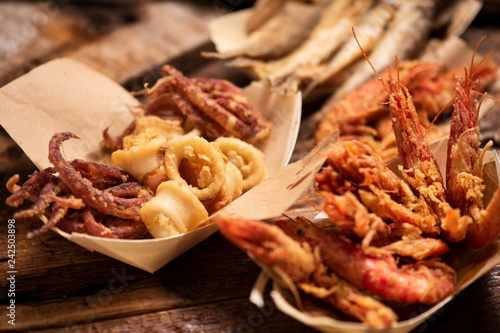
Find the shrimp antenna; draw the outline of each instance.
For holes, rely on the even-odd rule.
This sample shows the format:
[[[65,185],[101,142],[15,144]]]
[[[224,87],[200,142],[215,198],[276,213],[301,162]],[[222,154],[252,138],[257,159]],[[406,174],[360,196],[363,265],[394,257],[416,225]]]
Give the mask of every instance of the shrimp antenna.
[[[477,91],[474,91],[474,94],[483,96],[482,97],[481,100],[481,102],[484,97],[494,100],[498,102],[500,102],[500,100],[486,93],[482,93]]]
[[[476,68],[480,66],[481,63],[493,53],[493,51],[492,51],[485,56],[475,67],[473,65],[475,56],[477,52],[479,46],[482,41],[482,40],[486,38],[486,36],[483,36],[477,43],[472,56],[471,60],[471,64],[470,69],[471,67],[471,72]]]
[[[481,65],[485,59],[489,57],[490,55],[494,53],[494,51],[490,51],[475,67],[473,68],[475,69]]]
[[[471,59],[471,67],[470,65],[471,71],[472,71],[475,55],[482,40],[486,38],[486,36],[484,36],[477,42],[479,43],[477,43],[472,56]]]
[[[454,99],[453,97],[440,111],[439,111],[433,119],[432,121],[427,128],[428,129],[435,123],[440,115],[453,103]]]
[[[384,83],[381,77],[374,67],[370,61],[368,57],[358,40],[354,30],[354,27],[352,27],[352,31],[354,38],[364,57],[367,61],[370,66],[376,75],[377,79],[380,81],[384,88],[388,93],[390,93],[387,87]]]
[[[473,71],[479,67],[493,52],[493,51],[489,52],[475,67],[474,64],[474,59],[480,44],[482,40],[486,38],[486,36],[483,36],[477,43],[472,56],[471,58],[470,71],[471,72],[467,73],[467,68],[465,68],[466,76],[467,78],[467,74],[471,76],[472,76]],[[500,100],[496,99],[496,98],[485,93],[482,93],[477,91],[473,91],[474,94],[482,96],[479,102],[478,109],[479,109],[481,105],[484,98],[489,98],[498,102],[500,102]],[[434,118],[430,124],[429,127],[430,127],[435,123],[437,119],[449,106],[453,101],[454,99],[451,100],[451,101],[447,103]]]
[[[399,86],[400,83],[400,79],[399,64],[399,60],[397,54],[395,56],[395,63],[397,71],[397,82]]]
[[[483,36],[478,42],[474,50],[471,61],[470,72],[471,77],[473,72],[473,71],[479,67],[491,54],[493,54],[494,51],[490,51],[476,66],[473,65],[475,56],[482,40],[486,38],[486,36]]]

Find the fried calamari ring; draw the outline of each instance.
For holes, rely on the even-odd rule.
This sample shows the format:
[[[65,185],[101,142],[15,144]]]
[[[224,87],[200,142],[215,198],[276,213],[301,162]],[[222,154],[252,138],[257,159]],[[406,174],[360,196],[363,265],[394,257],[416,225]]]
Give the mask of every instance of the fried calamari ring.
[[[171,180],[161,183],[158,187],[156,194],[151,200],[143,204],[140,211],[141,217],[146,226],[153,237],[158,238],[166,237],[184,233],[194,230],[198,224],[208,217],[208,213],[204,206],[187,185]]]
[[[224,185],[214,198],[207,201],[203,201],[203,203],[209,213],[209,215],[221,209],[242,195],[243,191],[243,178],[241,173],[237,167],[231,162],[227,162],[226,167],[226,180]]]
[[[144,115],[136,117],[136,125],[134,131],[129,135],[136,135],[144,131],[144,130],[153,128],[157,130],[159,134],[164,137],[169,141],[185,134],[182,126],[184,122],[180,119],[163,119],[157,116],[153,115]]]
[[[136,135],[125,137],[123,149],[114,151],[111,155],[112,160],[115,166],[120,169],[125,170],[139,180],[141,180],[146,174],[150,173],[162,166],[163,150],[167,143],[167,139],[159,133],[157,129],[152,128],[148,128]]]
[[[219,137],[213,142],[222,152],[228,159],[231,162],[238,167],[243,177],[243,191],[246,191],[258,184],[266,178],[266,171],[264,161],[264,154],[254,146],[237,138],[225,137]]]
[[[220,190],[225,183],[226,175],[225,166],[226,162],[223,154],[219,151],[217,147],[201,137],[186,135],[173,140],[169,144],[165,153],[164,162],[165,170],[168,177],[172,180],[187,184],[190,189],[196,196],[200,200],[206,200],[214,197]]]

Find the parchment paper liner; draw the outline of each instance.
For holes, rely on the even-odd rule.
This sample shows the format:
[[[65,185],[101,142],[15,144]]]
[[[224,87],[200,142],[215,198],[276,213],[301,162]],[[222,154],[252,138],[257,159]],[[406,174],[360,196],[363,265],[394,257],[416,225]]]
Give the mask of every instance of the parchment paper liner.
[[[138,105],[138,101],[127,91],[110,79],[82,64],[67,58],[60,58],[42,65],[0,89],[0,122],[3,127],[38,168],[50,166],[48,159],[48,143],[54,132],[71,131],[79,136],[82,140],[70,140],[64,143],[64,151],[67,159],[82,158],[88,160],[105,162],[109,161],[109,155],[101,150],[103,130],[108,126],[112,135],[119,134],[133,119],[131,111]],[[277,217],[293,203],[298,197],[273,196],[273,207],[269,206],[267,191],[273,187],[273,182],[281,182],[284,176],[289,183],[296,183],[297,179],[278,172],[281,167],[287,164],[292,153],[297,137],[301,114],[301,95],[285,96],[272,93],[261,84],[254,82],[244,89],[257,111],[273,122],[272,135],[259,147],[264,151],[266,168],[271,179],[252,191],[237,199],[227,210],[237,210],[250,218],[268,218],[267,213]],[[69,234],[56,228],[54,230],[64,237],[92,251],[96,251],[149,272],[155,271],[218,230],[214,224],[204,223],[205,226],[186,234],[161,239],[143,240],[118,240],[102,238],[75,233]]]
[[[263,295],[270,276],[273,281],[272,289],[270,294],[277,308],[281,311],[304,324],[323,332],[343,332],[347,333],[362,332],[380,332],[401,333],[408,332],[417,327],[454,298],[449,296],[425,311],[420,310],[416,316],[406,320],[399,321],[394,327],[386,329],[374,329],[362,323],[338,320],[329,316],[328,305],[319,308],[317,304],[307,303],[307,298],[299,300],[301,304],[297,304],[295,297],[296,292],[293,288],[289,288],[289,281],[280,276],[279,272],[275,272],[264,266],[253,258],[263,271],[253,286],[249,299],[256,305],[260,307],[264,306]],[[454,296],[464,289],[469,285],[495,267],[500,264],[500,238],[495,242],[484,248],[477,250],[472,250],[461,244],[452,244],[450,253],[446,254],[446,260],[457,272],[457,281]],[[483,162],[485,183],[487,187],[484,192],[487,203],[499,185],[500,175],[500,154],[496,151],[489,151]],[[446,167],[447,137],[430,143],[442,173]],[[396,166],[401,163],[399,159],[389,163],[388,167],[399,174]],[[327,217],[322,211],[314,220],[319,221]],[[421,309],[428,308],[423,305]]]

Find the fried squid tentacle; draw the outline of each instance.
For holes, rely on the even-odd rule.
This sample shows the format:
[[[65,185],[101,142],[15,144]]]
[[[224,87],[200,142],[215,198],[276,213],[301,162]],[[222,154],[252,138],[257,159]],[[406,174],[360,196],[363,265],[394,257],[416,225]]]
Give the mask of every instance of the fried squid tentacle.
[[[29,233],[28,237],[38,236],[53,227],[57,227],[66,232],[78,232],[101,237],[122,238],[138,238],[144,236],[147,232],[145,225],[136,214],[139,210],[142,203],[148,201],[151,197],[150,193],[129,174],[119,169],[104,164],[77,159],[67,162],[62,155],[61,146],[62,142],[70,138],[77,137],[72,132],[55,133],[49,144],[49,160],[55,165],[30,175],[29,179],[21,186],[16,184],[20,179],[19,175],[12,176],[7,183],[7,188],[12,194],[6,199],[6,203],[11,206],[18,207],[26,200],[33,201],[33,206],[15,213],[13,218],[20,219],[25,219],[37,216],[45,223],[42,227]]]
[[[52,180],[54,176],[52,174],[49,170],[45,169],[32,174],[29,178],[22,186],[16,185],[20,178],[21,177],[17,174],[11,177],[7,182],[6,186],[8,190],[12,193],[6,200],[6,204],[13,207],[17,207],[22,204],[26,200],[30,200],[34,202],[39,199],[35,199],[33,194],[37,189],[41,189]]]
[[[181,98],[176,99],[176,102],[180,101],[184,102],[178,104],[179,109],[184,112],[186,105],[191,105],[194,109],[187,114],[188,117],[192,117],[194,112],[198,117],[205,118],[208,122],[216,124],[224,129],[224,133],[218,133],[217,137],[226,133],[230,135],[241,139],[254,141],[262,139],[269,133],[270,127],[270,123],[265,121],[255,113],[247,97],[242,93],[240,89],[228,82],[216,80],[205,79],[191,80],[184,76],[181,72],[170,66],[166,65],[162,68],[162,72],[170,74],[174,79],[173,89]],[[201,88],[205,88],[208,92],[206,92]],[[222,96],[222,92],[228,93]]]
[[[66,161],[62,154],[62,142],[71,138],[78,138],[75,134],[68,132],[56,133],[49,142],[49,159],[56,169],[62,179],[76,196],[82,199],[86,205],[94,208],[103,213],[126,219],[140,219],[140,205],[151,198],[150,192],[141,187],[137,187],[136,196],[123,198],[112,194],[109,190],[101,190],[94,187],[91,182],[82,177],[80,173],[72,166],[70,162]]]

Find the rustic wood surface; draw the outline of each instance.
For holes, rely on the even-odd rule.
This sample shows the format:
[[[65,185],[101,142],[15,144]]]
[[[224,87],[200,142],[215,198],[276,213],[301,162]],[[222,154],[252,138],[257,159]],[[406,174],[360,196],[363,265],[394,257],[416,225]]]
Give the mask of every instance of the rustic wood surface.
[[[90,252],[52,232],[33,239],[26,239],[26,233],[41,225],[37,219],[16,222],[16,272],[15,276],[16,326],[9,325],[6,306],[9,300],[7,278],[7,222],[16,210],[4,204],[8,193],[3,184],[16,172],[24,179],[36,169],[13,141],[2,131],[0,135],[0,280],[1,292],[0,331],[63,332],[308,332],[315,331],[279,312],[266,293],[266,306],[260,310],[248,300],[250,289],[261,270],[244,253],[216,233],[153,274],[148,273],[95,252]],[[0,86],[21,75],[38,64],[62,55],[69,55],[99,69],[128,88],[132,88],[156,77],[158,66],[167,61],[173,63],[188,74],[228,78],[243,87],[249,79],[219,61],[207,62],[199,57],[200,49],[211,49],[205,25],[209,19],[229,10],[245,5],[245,1],[148,2],[140,6],[83,5],[79,2],[75,5],[68,1],[40,2],[35,1],[26,3],[10,2],[0,3]],[[500,266],[470,286],[413,332],[497,332],[500,325]],[[491,15],[483,12],[463,37],[472,45],[484,34],[492,35],[481,46],[486,49],[500,49],[500,31]],[[311,189],[289,210],[288,214],[311,216],[316,213],[314,206],[318,199]],[[297,143],[292,161],[300,158],[311,149],[311,141],[302,140]],[[310,103],[304,106],[304,119],[318,106]],[[182,26],[187,29],[178,33],[174,26]]]

